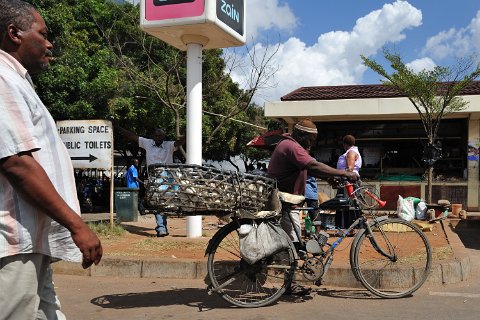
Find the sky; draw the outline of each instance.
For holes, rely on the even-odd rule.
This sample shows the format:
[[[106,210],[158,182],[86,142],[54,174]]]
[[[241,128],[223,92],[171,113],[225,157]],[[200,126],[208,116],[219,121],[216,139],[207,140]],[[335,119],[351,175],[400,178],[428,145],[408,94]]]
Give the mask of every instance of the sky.
[[[246,51],[255,52],[256,57],[270,56],[274,49],[279,48],[270,61],[270,70],[274,74],[262,87],[255,100],[261,106],[266,101],[279,101],[282,96],[302,86],[342,85],[355,84],[374,84],[381,83],[381,77],[363,65],[360,55],[372,58],[382,65],[387,66],[382,53],[384,48],[399,53],[405,63],[414,70],[431,69],[435,66],[451,66],[460,58],[475,55],[477,60],[480,49],[480,1],[476,0],[437,1],[431,0],[386,1],[366,0],[246,0],[247,46],[227,50],[228,54],[237,55],[237,61],[243,61],[243,67],[234,69],[231,77],[243,87],[247,87],[251,66]]]

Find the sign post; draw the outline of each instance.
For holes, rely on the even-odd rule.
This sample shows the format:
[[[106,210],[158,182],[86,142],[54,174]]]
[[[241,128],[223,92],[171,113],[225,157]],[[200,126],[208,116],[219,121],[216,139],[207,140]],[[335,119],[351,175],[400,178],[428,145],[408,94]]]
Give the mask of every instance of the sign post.
[[[111,122],[107,120],[67,120],[56,122],[58,132],[63,142],[67,149],[72,161],[73,167],[77,169],[101,169],[110,170],[110,221],[113,226],[113,191],[114,183],[113,174],[114,170],[113,165],[113,130]]]
[[[140,26],[146,32],[181,50],[187,51],[187,163],[201,165],[202,160],[202,49],[223,48],[244,45],[246,41],[245,30],[245,7],[244,0],[142,0],[140,8]],[[202,237],[201,216],[187,216],[187,237]]]

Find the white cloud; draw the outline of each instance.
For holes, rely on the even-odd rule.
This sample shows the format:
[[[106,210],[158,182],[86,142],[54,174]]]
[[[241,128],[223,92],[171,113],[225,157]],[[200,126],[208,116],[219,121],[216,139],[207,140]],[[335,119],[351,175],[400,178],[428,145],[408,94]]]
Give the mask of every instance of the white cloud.
[[[431,58],[427,57],[423,57],[425,58],[418,59],[406,64],[407,67],[411,69],[416,73],[417,73],[424,70],[429,71],[433,70],[434,69],[436,65],[434,61]]]
[[[249,0],[246,7],[247,27],[247,37],[256,39],[260,32],[267,30],[277,30],[280,32],[292,33],[297,26],[297,20],[287,3],[281,3],[277,0]]]
[[[467,27],[459,29],[452,28],[447,31],[442,31],[428,39],[425,46],[422,51],[422,54],[426,56],[428,55],[440,60],[450,57],[458,57],[458,58],[466,56],[473,52],[480,51],[480,11],[478,11],[476,16]]]
[[[404,1],[398,0],[390,4],[386,4],[380,9],[372,12],[358,19],[353,29],[349,31],[334,31],[319,35],[317,42],[313,46],[308,46],[300,40],[292,37],[285,42],[280,44],[278,53],[274,57],[273,64],[279,68],[271,84],[279,83],[276,87],[262,93],[266,100],[278,100],[284,95],[302,86],[351,84],[359,83],[366,68],[362,65],[360,55],[370,56],[374,54],[386,44],[400,41],[405,38],[404,30],[421,25],[422,17],[421,11]],[[246,75],[238,73],[233,75],[233,79],[241,84],[245,83]],[[255,49],[259,52],[263,50],[271,50],[274,45],[267,48],[259,45]],[[257,103],[263,103],[262,99],[257,99]]]

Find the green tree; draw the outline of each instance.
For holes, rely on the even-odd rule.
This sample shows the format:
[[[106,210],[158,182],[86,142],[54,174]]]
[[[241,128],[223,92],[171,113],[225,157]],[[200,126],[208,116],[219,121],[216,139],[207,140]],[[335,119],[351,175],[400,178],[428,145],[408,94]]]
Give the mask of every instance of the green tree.
[[[113,64],[113,55],[105,44],[92,17],[108,15],[110,8],[105,1],[86,0],[82,1],[66,1],[39,0],[31,1],[41,12],[49,28],[49,38],[54,44],[54,53],[55,59],[47,72],[40,75],[36,81],[41,97],[56,120],[104,118],[108,111],[108,101],[117,95],[118,88],[123,82],[118,80],[122,77],[118,70]]]
[[[104,36],[116,58],[117,64],[141,93],[136,98],[156,105],[156,110],[170,114],[172,119],[168,122],[177,136],[181,135],[185,131],[186,95],[186,53],[178,50],[147,34],[139,29],[136,23],[139,19],[139,11],[123,12],[123,17],[108,24],[100,26]],[[246,149],[246,144],[256,133],[254,127],[246,123],[251,122],[258,124],[263,121],[258,115],[258,107],[252,103],[253,96],[260,90],[268,77],[272,77],[271,59],[276,52],[260,57],[251,72],[251,76],[246,90],[240,89],[238,84],[234,83],[230,76],[230,71],[237,65],[231,64],[228,69],[224,57],[223,51],[219,49],[203,50],[203,98],[203,156],[207,159],[220,161],[225,160],[230,161],[232,157],[243,153]],[[118,106],[113,106],[111,112],[125,118]],[[255,51],[248,51],[252,60]],[[146,118],[143,123],[149,123]]]
[[[169,138],[175,138],[185,133],[186,93],[186,54],[163,42],[142,32],[139,27],[139,7],[127,3],[119,4],[106,0],[31,0],[44,17],[49,28],[49,38],[54,44],[54,59],[48,71],[38,76],[35,80],[39,94],[56,120],[75,119],[101,119],[114,114],[122,126],[144,136],[149,134],[158,126],[164,128]],[[233,82],[227,69],[223,50],[204,50],[203,79],[203,107],[204,159],[224,160],[244,152],[246,143],[258,133],[253,127],[242,122],[252,122],[262,125],[263,118],[259,116],[257,107],[250,102],[259,85],[251,90],[242,90]],[[117,138],[114,146],[125,155],[129,153],[138,154],[138,146],[129,144]]]
[[[468,103],[460,96],[461,92],[471,84],[480,74],[480,65],[475,63],[473,57],[458,60],[456,65],[448,67],[437,66],[432,70],[424,70],[417,73],[404,64],[399,54],[384,50],[384,56],[394,71],[390,74],[377,62],[362,55],[361,57],[365,65],[385,78],[382,82],[387,85],[394,87],[406,95],[417,111],[424,128],[427,138],[427,143],[424,153],[424,158],[426,162],[428,181],[428,197],[427,201],[430,203],[432,199],[432,187],[433,171],[435,160],[430,158],[432,151],[436,149],[435,143],[441,120],[448,114],[466,109]]]

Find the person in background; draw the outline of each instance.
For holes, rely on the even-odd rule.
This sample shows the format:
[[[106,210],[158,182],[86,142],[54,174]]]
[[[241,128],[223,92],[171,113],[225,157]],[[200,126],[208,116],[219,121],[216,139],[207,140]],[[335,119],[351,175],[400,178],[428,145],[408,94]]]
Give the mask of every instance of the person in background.
[[[362,166],[362,158],[359,152],[357,147],[355,145],[355,139],[353,135],[345,135],[342,140],[343,141],[342,145],[345,152],[339,156],[337,163],[337,169],[342,170],[353,172],[357,173],[359,177],[359,171]],[[344,189],[340,188],[337,192],[337,197],[344,197]]]
[[[138,170],[139,162],[137,158],[132,159],[132,163],[129,167],[126,174],[126,187],[129,188],[135,189],[139,189],[138,202],[138,210],[141,215],[145,215],[145,209],[143,204],[143,200],[140,194],[140,186],[144,184],[144,183],[140,178],[139,180],[139,175]]]
[[[257,162],[256,167],[252,172],[252,174],[259,175],[265,175],[265,173],[262,169],[262,164],[259,162]]]
[[[279,142],[273,152],[269,163],[267,176],[276,179],[279,191],[304,196],[306,185],[307,175],[318,177],[327,177],[340,176],[353,180],[357,180],[357,174],[353,172],[342,170],[338,170],[318,161],[309,154],[309,150],[316,144],[318,131],[316,126],[310,119],[305,119],[298,122],[295,126],[291,134],[284,134],[284,139]],[[288,213],[284,212],[281,221],[282,228],[289,234],[296,247],[301,250],[300,243],[295,231],[295,228],[300,235],[300,224],[299,211],[293,210],[291,212],[293,223],[289,218]],[[292,281],[291,287],[287,288],[286,293],[291,294],[303,295],[308,293],[309,289],[301,286]]]
[[[265,175],[267,172],[267,164],[266,163],[262,163],[262,167],[261,168]]]
[[[307,176],[305,191],[305,203],[307,207],[312,208],[312,210],[309,210],[308,213],[310,220],[313,224],[313,222],[317,217],[319,203],[318,200],[318,188],[317,184],[316,177],[312,176]],[[309,235],[310,231],[311,230],[305,230]],[[318,229],[319,231],[319,228],[315,228]]]
[[[362,158],[357,147],[355,145],[355,137],[352,135],[345,135],[342,140],[343,142],[343,148],[345,152],[339,156],[337,163],[337,169],[357,173],[359,176],[359,171],[362,166]],[[335,222],[336,226],[343,229],[348,227],[353,221],[353,217],[349,214],[348,210],[337,210],[335,214]],[[336,196],[338,198],[342,198],[346,197],[344,188],[338,188]]]
[[[142,185],[143,183],[144,182],[140,180],[137,168],[139,163],[138,159],[134,158],[132,161],[132,163],[129,167],[126,174],[126,187],[129,188],[139,188],[141,183]]]
[[[337,165],[337,169],[341,170],[345,170],[353,172],[359,173],[359,171],[362,166],[362,158],[359,152],[358,147],[355,146],[355,137],[351,135],[347,135],[343,137],[343,147],[345,151],[338,159]]]
[[[81,219],[72,163],[69,154],[58,133],[55,122],[35,91],[31,76],[46,70],[52,58],[53,45],[48,39],[48,29],[43,18],[32,4],[18,0],[0,0],[0,195],[0,319],[65,319],[53,286],[51,263],[60,260],[82,262],[83,269],[99,263],[103,254],[101,242],[96,235]]]
[[[120,133],[123,136],[128,140],[132,142],[137,143],[139,147],[145,149],[146,153],[146,158],[147,168],[152,165],[163,164],[173,164],[173,153],[181,146],[185,144],[185,138],[174,141],[165,140],[165,134],[163,130],[159,128],[155,129],[152,139],[137,136],[137,135],[130,131],[120,127],[116,121],[112,121],[114,126]],[[169,235],[167,224],[167,217],[165,214],[155,211],[156,221],[157,225],[155,229],[157,237],[164,237]]]

